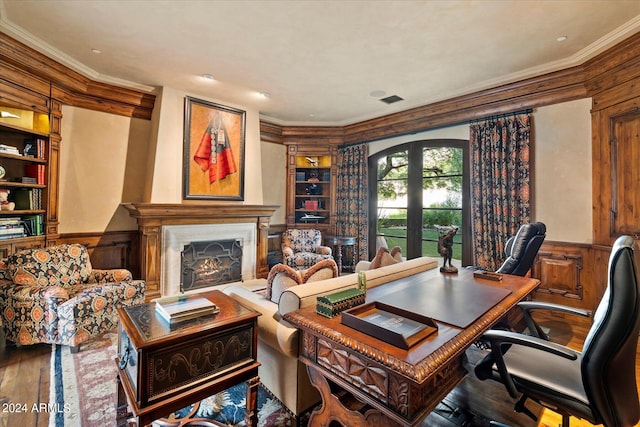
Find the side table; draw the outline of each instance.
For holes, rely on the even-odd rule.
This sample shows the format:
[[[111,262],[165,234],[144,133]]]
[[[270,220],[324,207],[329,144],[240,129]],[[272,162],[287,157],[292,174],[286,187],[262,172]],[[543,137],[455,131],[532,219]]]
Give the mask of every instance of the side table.
[[[338,272],[341,273],[343,272],[342,264],[343,252],[343,247],[352,247],[351,266],[351,271],[355,271],[355,265],[356,255],[355,253],[357,240],[355,236],[337,235],[327,235],[324,237],[325,241],[325,245],[329,245],[333,247],[336,254],[336,263],[338,268]]]
[[[246,424],[253,427],[257,426],[257,393],[259,384],[257,354],[257,317],[261,314],[245,307],[220,291],[212,291],[197,295],[207,298],[220,308],[220,312],[195,318],[171,325],[156,313],[155,302],[117,309],[120,319],[117,365],[117,426],[127,426],[127,399],[140,427],[145,426],[193,403],[197,405],[203,399],[244,381],[247,385],[245,420]],[[207,425],[218,424],[211,420],[207,420]]]

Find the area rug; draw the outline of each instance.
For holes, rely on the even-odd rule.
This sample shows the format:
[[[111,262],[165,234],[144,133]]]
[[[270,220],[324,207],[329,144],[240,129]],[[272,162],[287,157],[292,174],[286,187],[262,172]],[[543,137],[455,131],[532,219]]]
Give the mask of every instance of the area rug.
[[[114,359],[117,352],[117,331],[113,330],[100,336],[83,345],[78,353],[72,354],[67,346],[52,345],[50,384],[50,408],[56,408],[50,415],[49,427],[103,427],[116,425],[116,369]],[[215,420],[229,426],[244,426],[245,384],[241,383],[225,391],[210,397],[202,401],[195,416]],[[270,392],[261,385],[258,391],[258,426],[286,427],[295,425],[294,416]],[[168,414],[168,418],[177,420],[191,412],[191,406],[172,414]]]

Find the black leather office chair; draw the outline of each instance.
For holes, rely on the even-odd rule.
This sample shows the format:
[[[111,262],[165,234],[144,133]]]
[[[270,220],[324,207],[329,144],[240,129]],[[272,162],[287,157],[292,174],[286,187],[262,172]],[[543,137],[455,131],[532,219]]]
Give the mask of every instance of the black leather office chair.
[[[526,413],[533,418],[537,418],[525,406],[526,399],[531,399],[563,415],[563,426],[568,427],[570,415],[610,427],[634,426],[640,418],[640,405],[638,399],[635,370],[635,363],[640,323],[640,292],[636,267],[640,261],[640,254],[633,238],[623,235],[615,241],[609,261],[608,284],[603,297],[594,315],[593,323],[580,352],[539,338],[506,331],[490,330],[483,336],[491,344],[491,353],[476,365],[475,372],[479,380],[492,379],[503,383],[512,397],[521,396],[516,405],[516,411]]]
[[[510,274],[520,276],[525,276],[530,269],[541,246],[546,236],[546,226],[541,221],[522,225],[516,234],[508,239],[505,248],[505,252],[507,258],[496,272],[499,273]]]

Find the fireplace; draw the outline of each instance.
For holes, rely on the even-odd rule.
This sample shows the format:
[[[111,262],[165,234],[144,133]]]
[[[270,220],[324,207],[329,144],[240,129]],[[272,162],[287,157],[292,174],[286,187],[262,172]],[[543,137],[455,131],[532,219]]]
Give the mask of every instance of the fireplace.
[[[184,292],[241,281],[242,246],[240,240],[219,240],[199,242],[193,242],[185,246],[181,254],[181,276],[180,291]]]
[[[162,227],[163,246],[162,250],[161,289],[162,297],[184,293],[222,288],[226,285],[256,278],[255,272],[256,254],[256,230],[255,225],[247,223],[229,224],[169,225]],[[190,283],[185,287],[185,277]]]
[[[235,241],[242,249],[240,268],[240,278],[231,283],[266,277],[268,273],[267,253],[269,221],[278,206],[249,205],[226,203],[207,204],[203,203],[175,204],[147,203],[123,204],[133,218],[137,219],[140,235],[141,275],[147,284],[146,300],[161,296],[176,295],[181,293],[182,274],[181,270],[183,249],[193,242]],[[207,289],[221,288],[229,284],[225,283],[201,288],[190,292],[201,292]]]

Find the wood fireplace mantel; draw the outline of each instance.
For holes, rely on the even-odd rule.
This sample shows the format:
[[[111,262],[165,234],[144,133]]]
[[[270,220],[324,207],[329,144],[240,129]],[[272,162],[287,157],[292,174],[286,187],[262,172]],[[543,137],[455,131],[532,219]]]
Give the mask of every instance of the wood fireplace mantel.
[[[160,296],[160,287],[162,244],[162,226],[169,225],[216,224],[223,223],[255,223],[257,232],[256,264],[256,277],[263,278],[268,275],[268,265],[267,261],[269,220],[279,206],[263,205],[248,205],[227,203],[217,204],[194,203],[176,204],[150,203],[127,203],[122,205],[129,211],[129,215],[137,219],[140,236],[140,257],[142,278],[146,281],[147,289],[146,298],[150,299]]]

